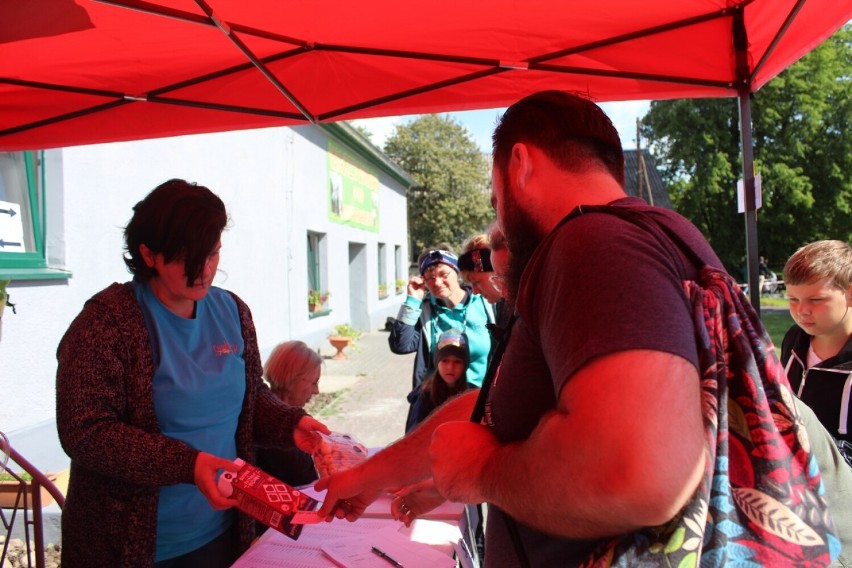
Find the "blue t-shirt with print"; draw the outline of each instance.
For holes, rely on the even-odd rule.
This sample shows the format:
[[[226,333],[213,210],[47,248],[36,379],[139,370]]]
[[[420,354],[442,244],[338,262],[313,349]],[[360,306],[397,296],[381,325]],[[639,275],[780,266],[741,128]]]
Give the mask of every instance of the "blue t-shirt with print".
[[[187,319],[174,314],[159,301],[148,284],[137,284],[135,288],[150,334],[154,358],[153,396],[155,411],[163,434],[182,441],[200,451],[231,460],[236,459],[236,432],[246,388],[243,339],[236,302],[229,293],[213,286],[204,298],[196,303],[195,319]],[[190,552],[206,544],[227,530],[233,521],[233,512],[214,510],[194,484],[178,484],[160,488],[158,511],[156,560],[161,561]]]

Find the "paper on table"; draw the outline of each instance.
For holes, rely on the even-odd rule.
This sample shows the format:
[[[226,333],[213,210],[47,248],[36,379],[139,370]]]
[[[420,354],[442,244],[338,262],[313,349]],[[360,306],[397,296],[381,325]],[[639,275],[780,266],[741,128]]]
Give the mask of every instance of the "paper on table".
[[[282,564],[282,558],[286,558],[286,567],[291,568],[337,568],[336,564],[327,557],[320,549],[313,547],[301,547],[291,541],[278,544],[272,542],[258,543],[247,551],[239,560],[240,568],[280,568]]]
[[[434,519],[456,521],[461,517],[464,511],[464,505],[446,501],[434,509],[417,517],[423,519]],[[391,503],[394,497],[392,494],[383,493],[371,504],[368,507],[364,513],[362,518],[379,518],[391,516]]]
[[[366,535],[388,527],[388,521],[379,519],[362,519],[354,523],[340,520],[329,523],[322,523],[315,525],[306,526],[297,544],[304,547],[312,547],[319,550],[324,543],[334,540],[350,538],[356,536],[363,539]],[[285,546],[289,544],[284,536],[273,530],[269,537],[271,542],[281,543]],[[268,531],[262,536],[266,537],[271,531]]]
[[[398,531],[396,527],[389,527],[369,534],[369,538],[360,535],[323,544],[322,551],[338,565],[347,568],[389,568],[390,564],[371,550],[375,545],[406,568],[453,568],[457,565],[454,559],[424,544],[414,542]]]

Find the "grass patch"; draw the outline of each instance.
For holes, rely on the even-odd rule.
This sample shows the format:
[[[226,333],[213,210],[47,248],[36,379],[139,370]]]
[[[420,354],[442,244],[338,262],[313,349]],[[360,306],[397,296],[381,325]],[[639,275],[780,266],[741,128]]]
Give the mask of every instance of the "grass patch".
[[[788,311],[777,311],[769,312],[763,311],[761,317],[761,321],[769,334],[780,355],[780,350],[783,338],[789,328],[794,325],[794,321]]]
[[[0,481],[17,481],[19,480],[9,473],[4,472],[0,474]],[[25,472],[16,472],[16,475],[21,478],[24,482],[28,482],[32,481],[32,477],[29,473]]]
[[[305,411],[312,416],[333,416],[336,412],[342,396],[345,390],[330,392],[322,392],[313,396],[309,402],[305,406]]]
[[[762,307],[788,308],[789,302],[786,296],[761,296],[760,303]]]

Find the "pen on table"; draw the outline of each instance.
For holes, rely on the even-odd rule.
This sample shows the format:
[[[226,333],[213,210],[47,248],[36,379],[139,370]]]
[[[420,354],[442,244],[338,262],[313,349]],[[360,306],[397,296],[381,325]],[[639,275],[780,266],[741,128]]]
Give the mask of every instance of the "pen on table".
[[[397,568],[403,568],[403,565],[385,552],[375,546],[371,547],[373,553],[374,553],[386,560],[391,564]]]

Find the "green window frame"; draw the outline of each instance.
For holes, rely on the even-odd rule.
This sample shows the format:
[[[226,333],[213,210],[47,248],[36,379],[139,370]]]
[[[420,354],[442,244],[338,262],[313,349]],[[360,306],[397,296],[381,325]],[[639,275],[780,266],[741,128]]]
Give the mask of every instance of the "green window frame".
[[[380,242],[377,245],[377,263],[378,275],[377,273],[379,288],[379,297],[380,299],[388,297],[387,274],[387,261],[386,257],[387,251],[387,247],[386,243]]]
[[[70,277],[70,272],[48,268],[45,243],[46,225],[44,182],[45,178],[43,152],[24,151],[26,152],[0,152],[0,201],[16,204],[20,209],[21,220],[23,227],[23,243],[4,240],[4,235],[0,233],[0,256],[0,279],[37,279],[66,278]],[[0,207],[0,214],[11,215],[12,209]],[[22,252],[9,252],[18,246],[25,246],[26,250]]]
[[[324,251],[325,241],[325,234],[309,231],[307,233],[307,262],[308,290],[328,291],[325,286],[326,281],[323,264],[325,256]],[[331,310],[326,303],[323,309],[318,311],[309,313],[309,318],[311,319],[329,314]]]
[[[307,257],[308,267],[307,265],[308,283],[309,289],[320,290],[319,249],[319,235],[316,233],[309,232],[307,236],[307,249],[308,253]]]

